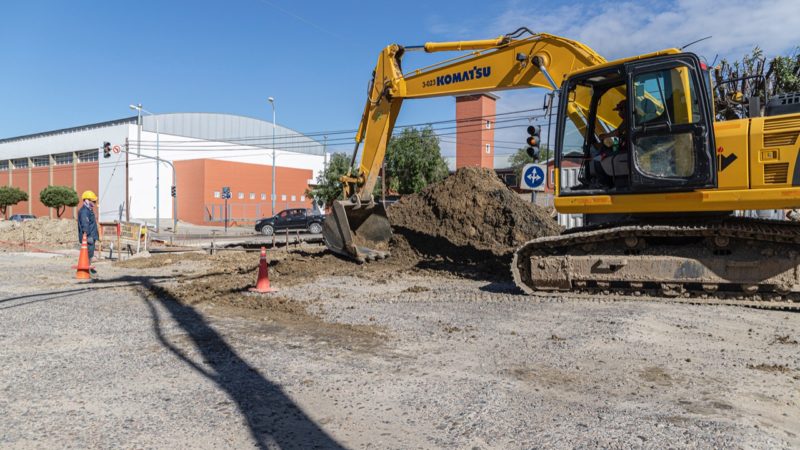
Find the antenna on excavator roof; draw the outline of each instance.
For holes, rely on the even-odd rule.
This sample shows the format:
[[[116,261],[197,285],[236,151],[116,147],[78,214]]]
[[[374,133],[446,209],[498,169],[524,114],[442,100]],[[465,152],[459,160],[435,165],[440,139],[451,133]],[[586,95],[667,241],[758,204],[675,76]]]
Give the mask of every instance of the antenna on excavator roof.
[[[686,48],[692,45],[711,38],[714,37],[710,35],[708,36],[707,36],[691,42],[679,48],[682,51]]]

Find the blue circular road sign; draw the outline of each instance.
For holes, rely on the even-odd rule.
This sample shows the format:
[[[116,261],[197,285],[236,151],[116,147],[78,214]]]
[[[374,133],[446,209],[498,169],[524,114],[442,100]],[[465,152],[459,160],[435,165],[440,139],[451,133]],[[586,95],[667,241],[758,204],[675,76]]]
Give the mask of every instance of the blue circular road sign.
[[[523,176],[527,185],[531,188],[537,188],[543,185],[545,180],[545,176],[544,172],[541,167],[537,166],[531,166],[524,172]]]

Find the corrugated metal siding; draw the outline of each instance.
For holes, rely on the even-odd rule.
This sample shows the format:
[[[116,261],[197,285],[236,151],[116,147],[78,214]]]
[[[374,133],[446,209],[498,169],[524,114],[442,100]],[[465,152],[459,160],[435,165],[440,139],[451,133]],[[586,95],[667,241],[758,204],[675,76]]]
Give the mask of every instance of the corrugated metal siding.
[[[161,133],[200,139],[225,142],[232,142],[272,149],[273,124],[263,120],[227,114],[207,113],[172,113],[153,116],[147,115],[143,116],[143,129],[150,132],[156,132],[156,116],[158,120],[159,132]],[[275,147],[279,150],[284,149],[292,152],[316,155],[322,155],[324,151],[323,145],[319,142],[291,129],[277,125],[275,129]]]
[[[785,211],[777,209],[775,210],[739,210],[735,212],[736,217],[737,216],[762,219],[781,220],[786,220]]]
[[[560,173],[560,183],[562,188],[572,187],[578,183],[579,168],[575,167],[576,168],[561,168]],[[583,214],[558,214],[558,223],[567,229],[577,227],[583,226]]]

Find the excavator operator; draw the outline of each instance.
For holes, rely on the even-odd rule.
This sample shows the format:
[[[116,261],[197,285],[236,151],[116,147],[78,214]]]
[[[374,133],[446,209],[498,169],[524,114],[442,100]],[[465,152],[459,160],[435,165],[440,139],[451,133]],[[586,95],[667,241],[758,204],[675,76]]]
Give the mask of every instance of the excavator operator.
[[[617,187],[625,187],[618,185],[619,181],[617,177],[623,176],[627,176],[629,172],[628,165],[629,151],[628,153],[627,124],[627,100],[623,99],[618,102],[613,109],[619,114],[621,121],[617,128],[607,133],[603,133],[598,136],[600,140],[600,150],[594,158],[595,164],[595,170],[598,176],[600,183],[610,188]]]

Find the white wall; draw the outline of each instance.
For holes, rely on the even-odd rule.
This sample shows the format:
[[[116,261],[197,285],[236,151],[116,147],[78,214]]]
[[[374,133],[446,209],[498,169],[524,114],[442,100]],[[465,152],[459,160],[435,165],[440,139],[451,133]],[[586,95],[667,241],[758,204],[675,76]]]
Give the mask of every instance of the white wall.
[[[159,134],[159,157],[164,160],[175,161],[197,159],[218,159],[235,162],[270,165],[272,160],[272,151],[268,149],[220,142],[202,140],[180,136]],[[140,220],[154,221],[156,214],[156,161],[137,157],[138,145],[132,144],[130,148],[129,173],[129,192],[131,204],[131,217]],[[313,171],[312,183],[323,169],[324,159],[323,155],[311,155],[277,150],[276,155],[276,166],[308,169]],[[159,172],[160,183],[159,193],[160,211],[159,215],[162,220],[172,218],[172,199],[170,195],[170,188],[173,183],[171,166],[162,163]],[[141,154],[156,157],[156,133],[141,131]],[[132,142],[138,142],[136,124],[129,126],[128,133]],[[280,185],[280,177],[276,181]]]

